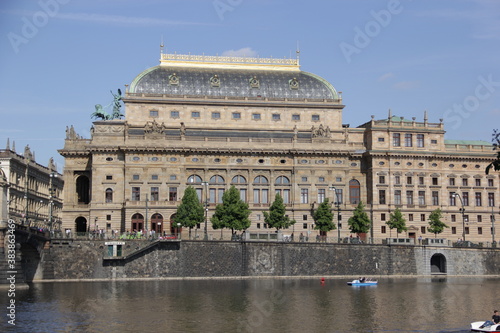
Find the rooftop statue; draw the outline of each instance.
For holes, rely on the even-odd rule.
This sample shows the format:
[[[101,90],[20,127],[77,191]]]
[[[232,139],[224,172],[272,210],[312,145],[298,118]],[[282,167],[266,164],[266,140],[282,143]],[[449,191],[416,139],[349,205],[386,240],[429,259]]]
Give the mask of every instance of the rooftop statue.
[[[106,120],[119,119],[124,116],[120,111],[122,98],[121,91],[122,90],[118,89],[118,93],[114,94],[110,91],[114,98],[112,102],[106,106],[104,107],[100,104],[96,104],[95,107],[95,112],[91,114],[91,118],[96,118],[96,119],[100,118],[100,120]],[[112,103],[113,105],[113,110],[112,114],[107,113],[104,109],[109,107]]]

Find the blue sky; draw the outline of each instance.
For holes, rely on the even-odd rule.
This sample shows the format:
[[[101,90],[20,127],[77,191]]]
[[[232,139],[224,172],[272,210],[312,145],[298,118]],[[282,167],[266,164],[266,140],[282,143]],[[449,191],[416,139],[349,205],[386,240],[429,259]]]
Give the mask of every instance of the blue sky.
[[[1,0],[0,9],[0,147],[4,148],[8,137],[20,153],[28,143],[35,153],[37,162],[46,165],[49,158],[53,156],[61,171],[65,161],[56,151],[64,147],[65,127],[73,124],[78,134],[89,139],[94,104],[108,105],[112,100],[111,90],[124,89],[140,72],[159,63],[159,43],[163,39],[167,52],[218,55],[226,53],[265,57],[293,57],[299,44],[302,70],[322,76],[343,92],[344,109],[343,122],[355,127],[370,120],[370,115],[385,119],[390,108],[395,115],[423,120],[424,109],[428,111],[429,122],[445,119],[446,139],[482,140],[490,141],[492,130],[500,127],[500,0],[311,0],[307,1],[283,0]]]

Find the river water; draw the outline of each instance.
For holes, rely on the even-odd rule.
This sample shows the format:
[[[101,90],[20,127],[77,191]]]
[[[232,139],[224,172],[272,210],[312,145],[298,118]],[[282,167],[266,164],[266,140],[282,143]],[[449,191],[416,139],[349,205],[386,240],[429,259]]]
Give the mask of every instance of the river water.
[[[320,279],[252,279],[125,281],[93,282],[36,283],[27,290],[16,290],[15,326],[8,324],[6,307],[2,305],[3,310],[0,331],[5,332],[239,332],[469,332],[470,322],[491,318],[492,310],[500,307],[500,278],[472,278],[438,277],[432,278],[381,278],[378,286],[354,287],[346,285],[347,279],[327,279],[322,284]],[[6,306],[10,300],[6,290],[1,290],[0,301]]]

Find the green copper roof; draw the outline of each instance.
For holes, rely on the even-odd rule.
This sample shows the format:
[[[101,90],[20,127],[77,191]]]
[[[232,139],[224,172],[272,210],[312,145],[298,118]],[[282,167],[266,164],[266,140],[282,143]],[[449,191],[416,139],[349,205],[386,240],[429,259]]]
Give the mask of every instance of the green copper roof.
[[[445,140],[445,144],[465,145],[481,145],[492,146],[492,144],[486,141],[478,140]]]

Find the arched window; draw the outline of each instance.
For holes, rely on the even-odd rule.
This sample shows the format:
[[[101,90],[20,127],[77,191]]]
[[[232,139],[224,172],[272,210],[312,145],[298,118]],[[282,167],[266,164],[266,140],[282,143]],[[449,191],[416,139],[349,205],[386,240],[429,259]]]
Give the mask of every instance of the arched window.
[[[212,184],[224,184],[224,178],[222,176],[218,175],[215,175],[211,177],[209,183]]]
[[[285,185],[290,184],[290,181],[288,177],[284,176],[280,176],[276,178],[276,180],[275,184],[278,185]]]
[[[112,203],[113,201],[113,190],[111,188],[107,188],[105,191],[105,202],[108,203]]]
[[[202,182],[202,180],[200,176],[196,175],[191,175],[190,177],[189,175],[187,182],[190,183],[198,183],[198,184]]]
[[[233,177],[231,183],[234,184],[246,184],[246,178],[240,175],[238,175]]]
[[[259,176],[255,177],[255,178],[253,183],[256,184],[268,184],[268,179],[264,176]]]
[[[151,230],[155,231],[157,233],[162,233],[163,229],[163,217],[161,214],[157,213],[156,213],[152,215],[151,220]]]
[[[349,185],[350,203],[353,204],[358,204],[360,201],[360,184],[358,180],[354,179],[353,179],[349,181]]]

